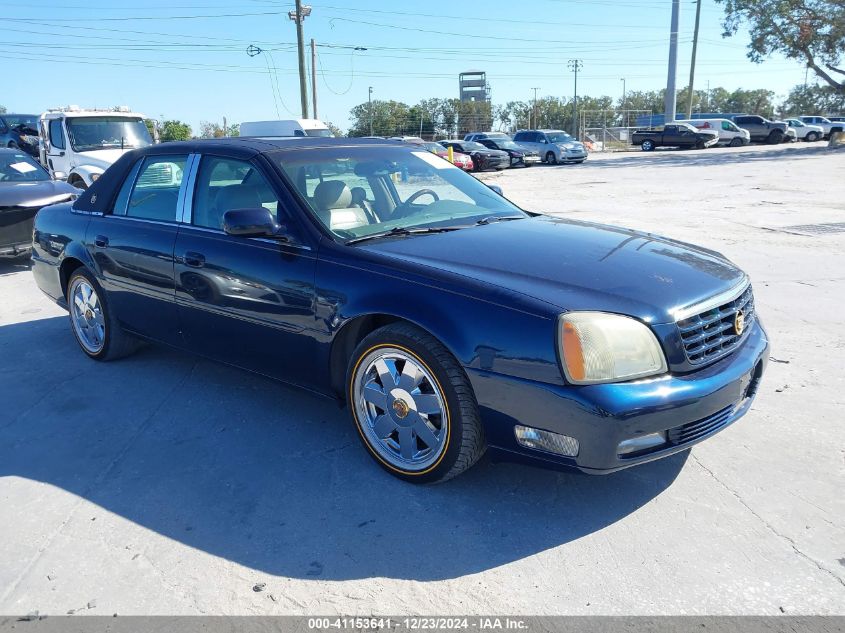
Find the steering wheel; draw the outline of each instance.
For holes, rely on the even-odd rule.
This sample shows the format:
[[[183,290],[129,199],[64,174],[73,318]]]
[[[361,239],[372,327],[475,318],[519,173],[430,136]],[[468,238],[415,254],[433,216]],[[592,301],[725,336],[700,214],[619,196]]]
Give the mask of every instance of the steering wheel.
[[[428,195],[432,196],[435,202],[439,201],[439,197],[435,191],[425,188],[427,189],[422,189],[412,194],[403,204],[406,205],[410,205],[414,203],[418,198],[424,195]]]
[[[419,213],[427,207],[417,208],[411,206],[417,199],[424,195],[430,195],[433,199],[433,203],[441,200],[435,191],[426,188],[418,191],[409,196],[405,202],[395,208],[390,218],[404,218]]]

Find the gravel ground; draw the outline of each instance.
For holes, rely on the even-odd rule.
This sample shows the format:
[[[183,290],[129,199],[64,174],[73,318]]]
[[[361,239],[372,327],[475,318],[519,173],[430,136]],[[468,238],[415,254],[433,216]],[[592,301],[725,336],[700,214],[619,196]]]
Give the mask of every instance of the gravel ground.
[[[0,613],[97,614],[460,614],[845,614],[845,377],[845,233],[815,234],[793,226],[845,222],[845,153],[818,144],[594,156],[583,166],[536,167],[482,175],[525,208],[663,233],[723,251],[752,275],[760,313],[772,338],[772,360],[753,409],[743,420],[684,455],[601,478],[485,462],[444,486],[413,488],[378,470],[360,447],[345,413],[332,403],[220,365],[154,347],[113,365],[89,362],[76,348],[64,314],[39,293],[25,264],[0,263],[0,606]]]

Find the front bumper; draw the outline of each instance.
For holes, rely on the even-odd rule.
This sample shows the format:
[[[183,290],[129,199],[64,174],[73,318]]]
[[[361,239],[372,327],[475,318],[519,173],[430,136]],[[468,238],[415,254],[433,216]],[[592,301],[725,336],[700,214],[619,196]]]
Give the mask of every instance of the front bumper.
[[[583,386],[560,386],[517,379],[476,369],[467,370],[476,393],[489,446],[502,457],[552,467],[572,467],[591,474],[604,474],[671,455],[708,438],[730,425],[747,412],[755,395],[768,360],[769,341],[758,319],[745,342],[730,355],[706,367],[693,372],[631,382]],[[550,431],[578,439],[580,447],[577,457],[566,457],[524,447],[515,442],[514,427],[518,424]],[[675,440],[649,450],[621,457],[617,450],[621,441],[666,430]]]
[[[560,162],[580,162],[586,160],[587,156],[587,151],[577,151],[562,151],[560,155]]]

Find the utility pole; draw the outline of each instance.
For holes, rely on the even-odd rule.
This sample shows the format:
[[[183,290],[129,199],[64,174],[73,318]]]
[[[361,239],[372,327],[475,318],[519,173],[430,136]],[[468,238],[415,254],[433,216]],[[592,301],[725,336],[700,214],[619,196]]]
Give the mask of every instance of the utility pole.
[[[305,64],[303,25],[304,20],[311,12],[311,6],[302,6],[302,0],[295,0],[295,10],[288,13],[289,18],[296,23],[298,54],[298,63],[302,117],[306,119],[309,118],[308,110],[307,83]]]
[[[680,0],[672,0],[672,7],[670,33],[670,43],[668,69],[667,85],[664,104],[665,112],[664,123],[670,123],[676,119],[676,101],[677,97],[676,92],[677,56],[678,44],[678,38],[680,11]]]
[[[626,115],[625,117],[626,94],[626,78],[621,78],[623,86],[621,106],[623,120],[622,121],[622,126],[627,126]]]
[[[578,125],[577,90],[577,76],[579,71],[583,66],[583,61],[579,59],[570,59],[568,62],[568,68],[574,72],[574,96],[573,119],[573,133],[575,138],[578,139],[579,134]]]
[[[369,135],[373,137],[373,120],[372,103],[372,99],[371,99],[373,91],[373,87],[371,85],[368,90],[368,103],[369,125]]]
[[[224,115],[223,120],[223,136],[225,137],[229,137],[227,123],[227,119]]]
[[[687,106],[687,119],[692,119],[692,113],[694,93],[694,81],[697,49],[699,30],[701,7],[701,0],[697,0],[695,21],[690,72],[688,101]]]
[[[316,71],[317,67],[316,46],[314,38],[310,39],[311,55],[311,64],[312,102],[313,118],[318,119],[317,96],[317,86]]]
[[[528,128],[531,129],[531,117],[532,111],[534,117],[534,127],[537,128],[538,126],[537,117],[538,119],[537,110],[537,91],[541,88],[537,87],[531,88],[534,92],[533,106],[532,110],[529,114]]]

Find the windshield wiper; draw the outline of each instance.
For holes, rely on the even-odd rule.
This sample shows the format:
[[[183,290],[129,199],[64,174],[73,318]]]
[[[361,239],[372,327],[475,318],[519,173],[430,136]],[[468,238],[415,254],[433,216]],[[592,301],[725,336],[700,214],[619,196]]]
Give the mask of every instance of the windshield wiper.
[[[433,227],[417,228],[395,227],[387,231],[384,231],[350,239],[345,242],[347,245],[380,238],[395,236],[405,236],[419,234],[439,233],[457,230],[464,227]]]
[[[477,221],[475,225],[485,225],[497,222],[503,221],[524,219],[524,216],[487,216]]]

